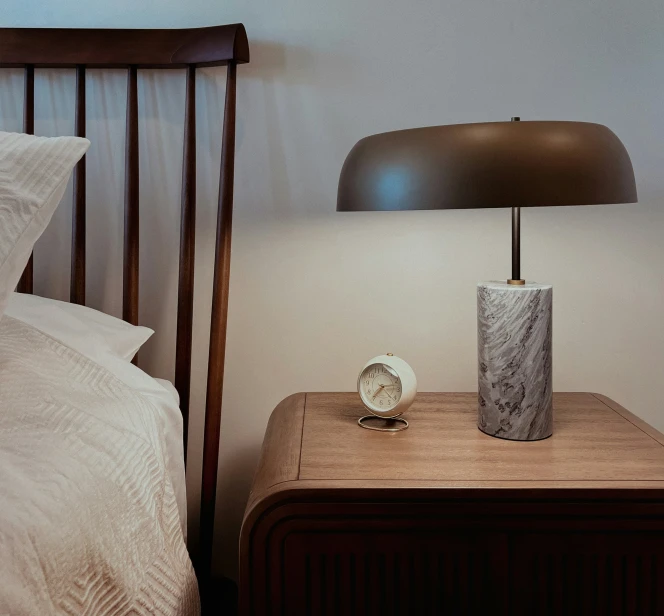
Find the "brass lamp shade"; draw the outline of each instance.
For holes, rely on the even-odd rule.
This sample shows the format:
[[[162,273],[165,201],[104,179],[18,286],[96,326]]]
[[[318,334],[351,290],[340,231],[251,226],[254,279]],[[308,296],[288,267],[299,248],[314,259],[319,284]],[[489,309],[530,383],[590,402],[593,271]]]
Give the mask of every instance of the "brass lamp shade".
[[[464,124],[430,127],[396,131],[370,136],[359,141],[347,156],[340,176],[337,203],[337,211],[418,210],[550,206],[628,203],[637,202],[635,179],[630,158],[623,144],[611,130],[600,124],[562,121],[528,121]]]

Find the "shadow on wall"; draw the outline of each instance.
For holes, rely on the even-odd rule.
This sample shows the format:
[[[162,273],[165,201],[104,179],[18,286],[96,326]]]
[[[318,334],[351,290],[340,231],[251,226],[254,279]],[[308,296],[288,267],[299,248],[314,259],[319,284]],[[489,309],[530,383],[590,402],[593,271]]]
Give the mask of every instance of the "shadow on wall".
[[[236,175],[237,214],[240,220],[261,227],[277,224],[299,224],[315,216],[331,215],[336,193],[336,178],[348,150],[357,139],[344,119],[335,100],[345,92],[361,92],[362,86],[353,82],[357,76],[352,57],[342,52],[316,53],[309,48],[264,41],[251,41],[251,63],[240,67],[238,83],[238,133]]]
[[[222,466],[219,473],[217,492],[217,503],[215,519],[215,530],[213,558],[213,571],[236,577],[237,569],[239,534],[252,480],[257,466],[263,438],[260,442],[256,442],[246,449],[234,450],[228,456],[224,456]],[[200,503],[196,502],[195,507],[189,506],[188,546],[191,554],[198,554],[199,548],[198,517]],[[187,496],[191,499],[191,493]]]

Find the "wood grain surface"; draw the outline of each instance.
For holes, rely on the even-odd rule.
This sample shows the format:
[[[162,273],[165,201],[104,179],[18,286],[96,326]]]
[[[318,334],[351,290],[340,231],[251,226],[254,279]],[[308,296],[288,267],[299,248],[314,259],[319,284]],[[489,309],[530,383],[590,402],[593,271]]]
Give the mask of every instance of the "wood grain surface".
[[[554,395],[555,427],[553,438],[536,442],[516,442],[500,440],[481,433],[476,427],[476,395],[471,393],[421,393],[407,414],[411,427],[406,431],[390,434],[362,430],[355,422],[365,411],[355,393],[308,393],[303,429],[300,480],[355,480],[359,479],[450,482],[479,481],[483,483],[528,481],[530,486],[550,481],[585,482],[587,487],[606,482],[629,481],[664,481],[664,448],[661,434],[623,409],[630,418],[620,414],[616,404],[587,393],[560,393]]]
[[[249,62],[249,49],[246,32],[242,23],[200,28],[174,29],[100,29],[32,28],[0,28],[0,66],[22,66],[27,64],[56,67],[72,67],[82,64],[92,67],[125,67],[131,65],[156,68],[177,67],[193,64],[198,66],[224,65],[229,62],[244,63]]]
[[[253,499],[254,495],[263,495],[268,488],[285,482],[298,480],[304,412],[307,394],[299,393],[288,397],[279,404],[271,415],[266,431],[264,445],[255,475],[255,479],[249,499],[249,504]]]
[[[592,395],[625,419],[640,429],[645,433],[662,445],[664,446],[664,435],[649,424],[629,411],[619,404],[604,395],[593,393]]]

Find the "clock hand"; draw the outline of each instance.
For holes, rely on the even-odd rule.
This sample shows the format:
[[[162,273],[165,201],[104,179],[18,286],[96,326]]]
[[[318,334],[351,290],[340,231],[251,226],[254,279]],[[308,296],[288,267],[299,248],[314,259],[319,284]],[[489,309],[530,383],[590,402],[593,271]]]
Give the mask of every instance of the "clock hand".
[[[372,400],[376,399],[375,398],[385,387],[384,385],[380,385],[379,388],[380,389],[377,389],[372,397]]]

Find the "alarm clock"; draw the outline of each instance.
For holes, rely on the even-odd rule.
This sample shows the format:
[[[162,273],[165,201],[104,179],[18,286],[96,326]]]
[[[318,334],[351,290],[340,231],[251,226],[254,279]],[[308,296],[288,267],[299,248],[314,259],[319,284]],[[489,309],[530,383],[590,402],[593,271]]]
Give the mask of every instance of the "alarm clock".
[[[414,371],[407,362],[389,353],[375,357],[367,362],[360,372],[358,379],[358,393],[363,404],[371,414],[359,419],[358,422],[361,427],[373,430],[395,432],[408,428],[408,422],[400,416],[413,404],[417,391],[417,383]]]

